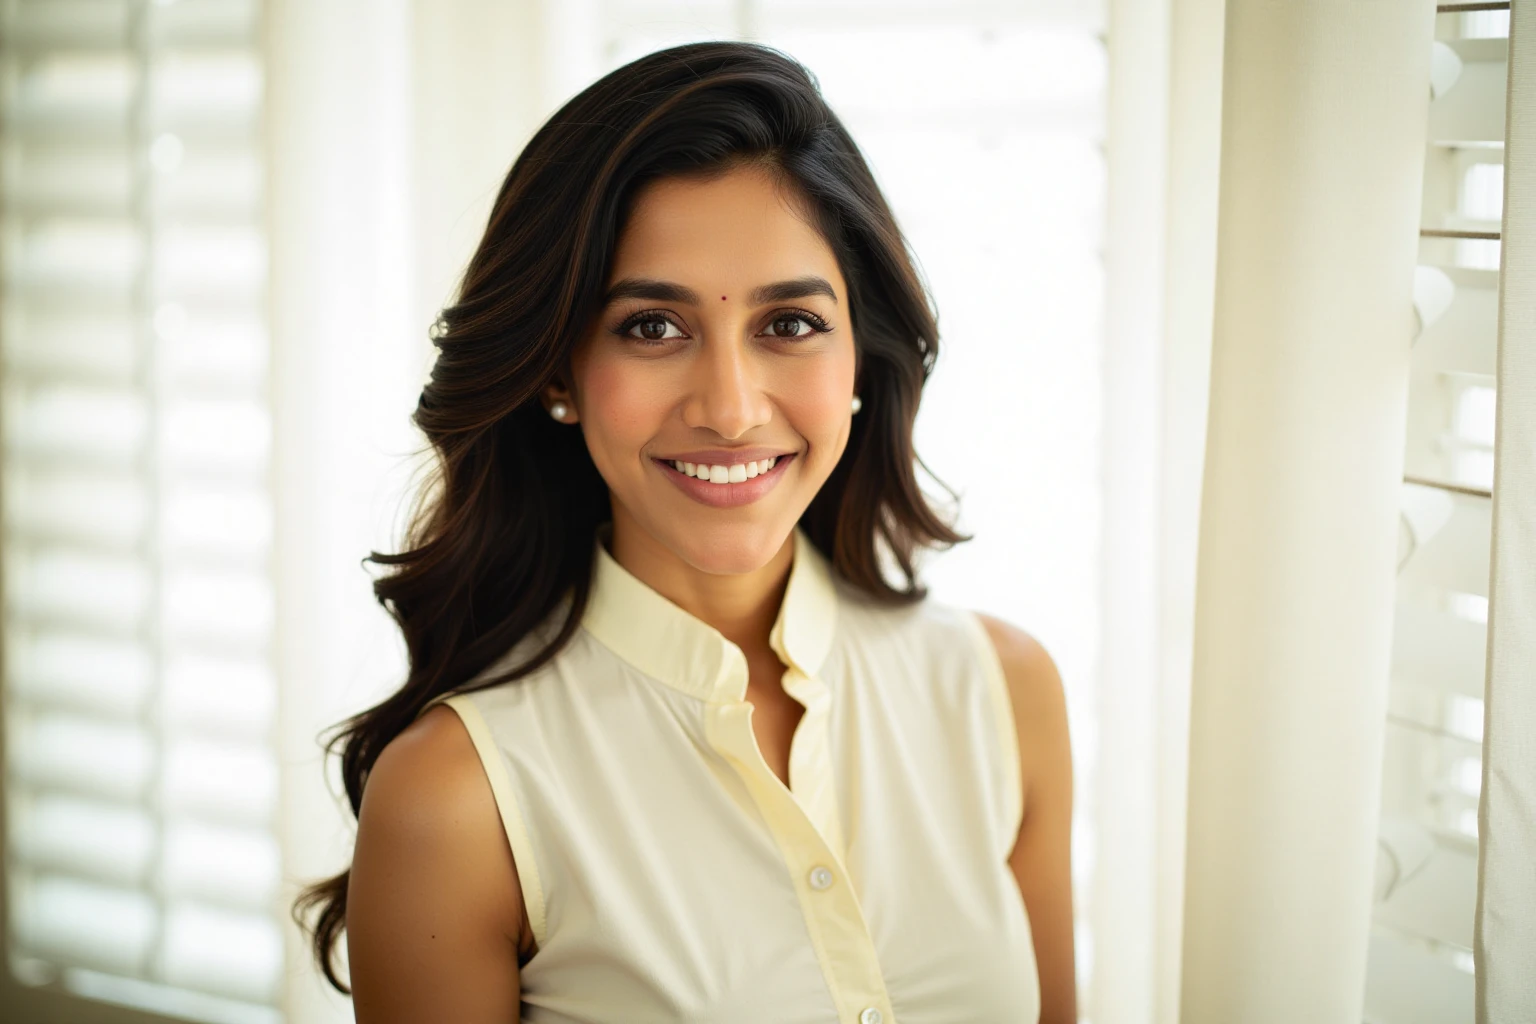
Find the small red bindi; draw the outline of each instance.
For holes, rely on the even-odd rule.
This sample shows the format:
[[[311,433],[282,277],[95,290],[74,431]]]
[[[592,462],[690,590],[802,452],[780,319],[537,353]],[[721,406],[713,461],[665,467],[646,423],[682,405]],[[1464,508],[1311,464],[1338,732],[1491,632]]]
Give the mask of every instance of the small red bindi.
[[[725,301],[726,300],[726,296],[722,295],[721,297],[722,301]]]

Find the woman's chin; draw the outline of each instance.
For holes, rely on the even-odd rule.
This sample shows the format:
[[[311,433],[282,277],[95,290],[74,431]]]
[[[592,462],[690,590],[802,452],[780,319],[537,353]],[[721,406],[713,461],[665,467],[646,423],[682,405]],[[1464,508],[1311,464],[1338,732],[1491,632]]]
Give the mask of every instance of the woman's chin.
[[[782,549],[792,532],[795,524],[773,525],[753,523],[690,523],[678,522],[668,544],[681,559],[699,571],[715,575],[738,575],[758,571],[771,562]]]

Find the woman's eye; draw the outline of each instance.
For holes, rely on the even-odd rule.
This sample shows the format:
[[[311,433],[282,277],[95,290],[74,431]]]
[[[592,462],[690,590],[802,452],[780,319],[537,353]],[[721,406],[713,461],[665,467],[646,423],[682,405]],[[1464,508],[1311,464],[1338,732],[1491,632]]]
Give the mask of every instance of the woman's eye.
[[[649,317],[635,322],[624,332],[631,337],[646,341],[657,342],[683,336],[672,322],[662,317]],[[668,329],[677,333],[667,334]],[[637,329],[640,333],[634,334]]]
[[[813,322],[811,318],[804,314],[795,314],[786,313],[776,316],[769,324],[769,335],[780,338],[802,338],[826,329],[825,325]]]

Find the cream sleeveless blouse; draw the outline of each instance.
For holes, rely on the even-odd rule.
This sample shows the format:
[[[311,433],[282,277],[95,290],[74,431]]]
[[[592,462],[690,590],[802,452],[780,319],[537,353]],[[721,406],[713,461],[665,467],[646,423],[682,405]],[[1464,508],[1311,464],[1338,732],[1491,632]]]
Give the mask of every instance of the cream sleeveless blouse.
[[[533,1024],[687,1022],[778,1024],[1023,1024],[1039,1019],[1038,981],[1026,908],[1006,861],[1022,816],[1017,737],[1000,662],[976,615],[929,600],[899,610],[872,606],[834,577],[826,560],[797,528],[793,566],[770,643],[787,668],[782,685],[806,709],[793,734],[787,788],[765,763],[752,731],[746,662],[739,647],[626,572],[598,542],[592,595],[579,632],[551,664],[522,680],[440,698],[459,713],[485,767],[515,861],[537,951],[521,970],[522,1018]],[[510,666],[518,648],[476,679]]]

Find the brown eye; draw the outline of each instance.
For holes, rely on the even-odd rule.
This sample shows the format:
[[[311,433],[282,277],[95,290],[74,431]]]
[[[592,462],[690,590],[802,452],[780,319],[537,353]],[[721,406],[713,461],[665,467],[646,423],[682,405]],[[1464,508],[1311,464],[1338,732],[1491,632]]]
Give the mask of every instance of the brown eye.
[[[786,315],[775,318],[773,322],[774,333],[780,337],[795,337],[804,333],[800,328],[806,325],[800,316]],[[781,326],[785,329],[780,330]]]
[[[831,329],[830,325],[820,317],[807,311],[784,312],[770,320],[769,336],[784,339],[802,339],[816,333],[825,333]],[[794,325],[799,324],[803,329],[794,327],[781,331],[781,325]]]
[[[672,339],[684,337],[683,333],[670,318],[660,313],[651,312],[637,314],[625,320],[615,331],[621,336],[648,345],[655,345]]]

